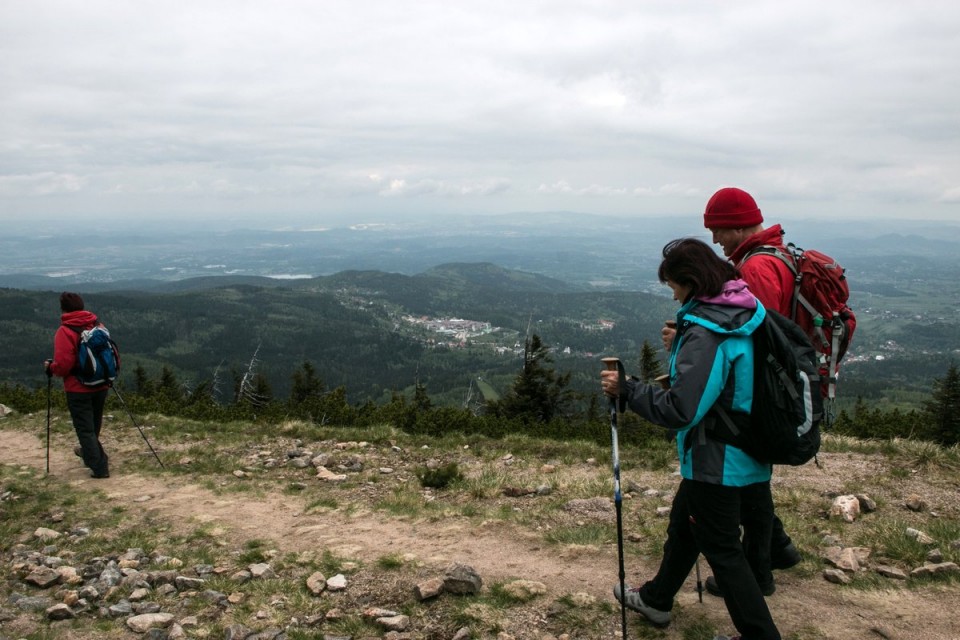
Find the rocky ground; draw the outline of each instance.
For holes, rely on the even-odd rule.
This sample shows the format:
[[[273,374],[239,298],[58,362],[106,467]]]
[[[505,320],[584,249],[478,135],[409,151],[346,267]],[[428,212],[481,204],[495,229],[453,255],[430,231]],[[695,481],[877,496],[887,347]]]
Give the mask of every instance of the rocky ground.
[[[0,603],[0,638],[40,637],[75,638],[175,637],[222,638],[499,638],[618,638],[620,613],[609,592],[617,576],[617,546],[547,543],[545,530],[506,520],[475,521],[451,509],[444,516],[394,513],[371,507],[413,478],[413,466],[430,457],[401,447],[283,441],[236,451],[236,469],[213,479],[184,472],[137,473],[129,461],[142,458],[142,441],[107,436],[113,464],[111,479],[92,480],[73,453],[69,433],[54,437],[50,481],[123,509],[126,517],[147,526],[163,522],[171,536],[187,535],[201,526],[220,547],[241,551],[254,542],[265,545],[262,562],[177,566],[177,548],[148,553],[121,545],[89,557],[69,557],[70,539],[96,533],[97,524],[50,514],[42,521],[23,523],[19,538],[2,560],[3,591]],[[777,573],[777,591],[767,601],[785,639],[834,639],[943,640],[960,638],[960,579],[918,580],[910,574],[923,565],[948,564],[955,538],[938,538],[939,532],[955,532],[959,511],[957,476],[923,468],[896,470],[884,456],[853,453],[823,453],[820,466],[779,469],[774,483],[781,509],[797,512],[794,534],[806,558],[798,568]],[[658,540],[646,540],[643,525],[667,507],[677,479],[667,472],[626,471],[623,483],[632,490],[624,502],[628,582],[638,582],[656,571]],[[699,603],[692,576],[678,598],[674,624],[658,632],[630,614],[629,637],[695,640],[704,628],[733,632],[722,601],[706,594]],[[604,474],[603,463],[536,461],[529,482],[509,487],[492,498],[502,510],[531,510],[572,475]],[[905,567],[859,539],[861,522],[889,520],[891,529],[929,536],[929,560]],[[45,461],[41,429],[9,429],[0,424],[0,461],[10,474],[43,472]],[[560,518],[585,525],[614,517],[608,496],[584,501],[570,500]],[[334,575],[279,560],[287,555],[325,554],[347,559]],[[840,513],[829,515],[838,498],[850,495],[866,507],[847,524]],[[332,635],[344,616],[370,621],[357,636]],[[384,479],[356,486],[336,477],[375,469]],[[312,507],[298,485],[311,488],[323,484],[326,508]],[[269,580],[286,580],[292,586],[285,595],[258,598]],[[230,491],[231,483],[276,478],[246,491]],[[465,501],[471,497],[425,492],[429,500]],[[877,577],[866,587],[841,584],[867,574]],[[462,465],[467,472],[480,461],[464,451]],[[449,582],[456,567],[474,577]],[[383,558],[396,558],[401,570],[384,567]],[[507,466],[518,462],[506,453],[497,463]],[[190,465],[193,461],[172,455],[175,465]],[[812,505],[798,495],[821,496]],[[493,586],[501,600],[489,598]],[[858,565],[842,566],[852,556]]]

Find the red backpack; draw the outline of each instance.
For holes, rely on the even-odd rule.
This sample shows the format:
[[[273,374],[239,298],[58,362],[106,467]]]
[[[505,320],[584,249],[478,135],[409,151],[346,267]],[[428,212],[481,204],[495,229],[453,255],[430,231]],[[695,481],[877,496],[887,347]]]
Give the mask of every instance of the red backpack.
[[[784,250],[768,245],[758,247],[749,253],[745,259],[761,253],[776,256],[784,262],[794,275],[794,289],[790,316],[804,331],[810,339],[818,355],[823,381],[823,396],[830,400],[834,399],[839,365],[848,348],[856,327],[856,317],[848,305],[849,289],[844,270],[833,258],[815,250],[804,250],[791,243]]]

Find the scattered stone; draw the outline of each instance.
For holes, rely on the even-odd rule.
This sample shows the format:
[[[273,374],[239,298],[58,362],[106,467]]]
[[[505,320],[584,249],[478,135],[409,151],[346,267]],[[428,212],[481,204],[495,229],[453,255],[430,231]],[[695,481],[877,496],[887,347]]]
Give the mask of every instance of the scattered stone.
[[[50,607],[45,610],[48,620],[65,620],[74,618],[75,614],[68,604],[59,603]]]
[[[858,499],[853,495],[843,495],[835,498],[830,510],[830,517],[841,517],[845,522],[850,523],[854,522],[860,515],[861,506]]]
[[[944,559],[942,551],[939,549],[934,549],[929,551],[926,557],[926,562],[934,564],[943,563]]]
[[[341,482],[346,480],[347,476],[344,474],[336,474],[324,466],[317,467],[316,479],[331,482]]]
[[[405,615],[394,615],[392,616],[377,618],[376,623],[388,631],[396,631],[401,632],[406,630],[410,624],[410,618]]]
[[[60,537],[62,534],[54,530],[47,528],[41,527],[36,529],[33,535],[37,538],[43,541],[47,541],[54,540]]]
[[[856,554],[852,548],[826,547],[822,553],[822,558],[829,564],[841,570],[853,573],[858,571],[860,567]]]
[[[177,576],[174,581],[174,583],[178,591],[188,591],[201,589],[205,583],[205,580],[198,578],[193,578],[185,576]]]
[[[825,569],[823,572],[823,577],[829,582],[836,584],[848,584],[851,582],[851,578],[843,571],[839,569]]]
[[[655,511],[656,516],[662,518],[669,517],[671,511],[671,507],[667,506],[658,506]]]
[[[907,574],[898,568],[886,565],[878,565],[875,569],[876,572],[882,576],[887,578],[899,580],[907,580]]]
[[[960,566],[953,562],[945,562],[936,564],[926,564],[920,567],[914,569],[909,573],[911,578],[933,576],[951,574],[960,572]]]
[[[131,592],[128,598],[131,602],[136,602],[141,601],[147,598],[150,594],[150,590],[145,588],[139,588]]]
[[[45,589],[56,584],[60,581],[61,577],[59,572],[48,567],[38,567],[23,579],[25,582],[34,586]]]
[[[906,535],[911,538],[915,539],[921,544],[927,545],[935,543],[935,540],[927,534],[919,530],[912,528],[906,528]]]
[[[332,592],[345,590],[347,586],[347,578],[342,574],[338,574],[326,580],[326,586],[328,590]]]
[[[906,498],[905,503],[906,508],[912,511],[917,512],[925,511],[928,507],[927,502],[920,496],[916,494],[912,494]]]
[[[875,501],[866,494],[860,493],[855,495],[859,503],[860,503],[860,507],[863,513],[871,513],[876,511],[877,505]]]
[[[434,578],[418,584],[414,588],[414,594],[418,601],[424,601],[438,596],[442,593],[444,586],[444,580],[439,578]]]
[[[540,469],[540,473],[548,474],[555,473],[557,469],[557,466],[553,464],[543,464]]]
[[[108,612],[111,617],[125,617],[133,614],[132,604],[126,600],[122,600],[108,607]]]
[[[320,572],[315,572],[308,577],[306,581],[306,586],[313,595],[320,595],[326,588],[326,577]]]
[[[145,633],[151,629],[156,628],[168,628],[173,622],[174,618],[173,614],[167,613],[148,613],[127,618],[126,625],[133,631],[137,633]]]
[[[458,563],[456,563],[447,568],[444,578],[444,591],[454,594],[461,595],[474,595],[479,594],[482,588],[482,580],[475,570],[470,566]]]
[[[248,569],[253,579],[270,579],[278,577],[269,564],[263,563],[258,563],[249,566]]]

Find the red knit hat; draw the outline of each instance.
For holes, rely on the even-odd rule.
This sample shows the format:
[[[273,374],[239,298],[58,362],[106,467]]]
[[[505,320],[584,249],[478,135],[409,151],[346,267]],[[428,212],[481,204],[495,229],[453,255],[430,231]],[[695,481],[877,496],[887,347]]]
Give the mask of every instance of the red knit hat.
[[[79,294],[70,292],[63,292],[60,297],[60,305],[62,313],[84,310],[84,304],[83,300]]]
[[[719,190],[708,201],[704,214],[704,224],[707,229],[724,228],[746,228],[763,223],[761,212],[752,196],[748,193],[738,188],[727,187]]]

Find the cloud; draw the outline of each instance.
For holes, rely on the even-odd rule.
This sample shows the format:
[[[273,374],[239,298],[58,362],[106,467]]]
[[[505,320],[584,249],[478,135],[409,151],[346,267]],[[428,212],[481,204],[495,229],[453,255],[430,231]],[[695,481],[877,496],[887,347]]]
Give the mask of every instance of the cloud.
[[[485,209],[494,212],[563,208],[567,197],[597,213],[661,214],[689,210],[719,185],[737,184],[800,210],[829,198],[901,216],[883,200],[893,193],[912,202],[909,214],[948,217],[960,214],[950,194],[960,173],[960,121],[955,117],[960,87],[945,80],[960,74],[960,4],[938,0],[912,5],[893,0],[855,0],[843,3],[750,0],[736,3],[599,0],[593,3],[424,0],[413,5],[374,0],[281,0],[269,4],[208,0],[154,4],[37,0],[0,4],[0,89],[5,109],[0,124],[0,217],[63,213],[63,193],[71,194],[71,210],[150,216],[183,209],[228,218],[239,206],[251,211],[339,213],[418,204],[423,212]]]

